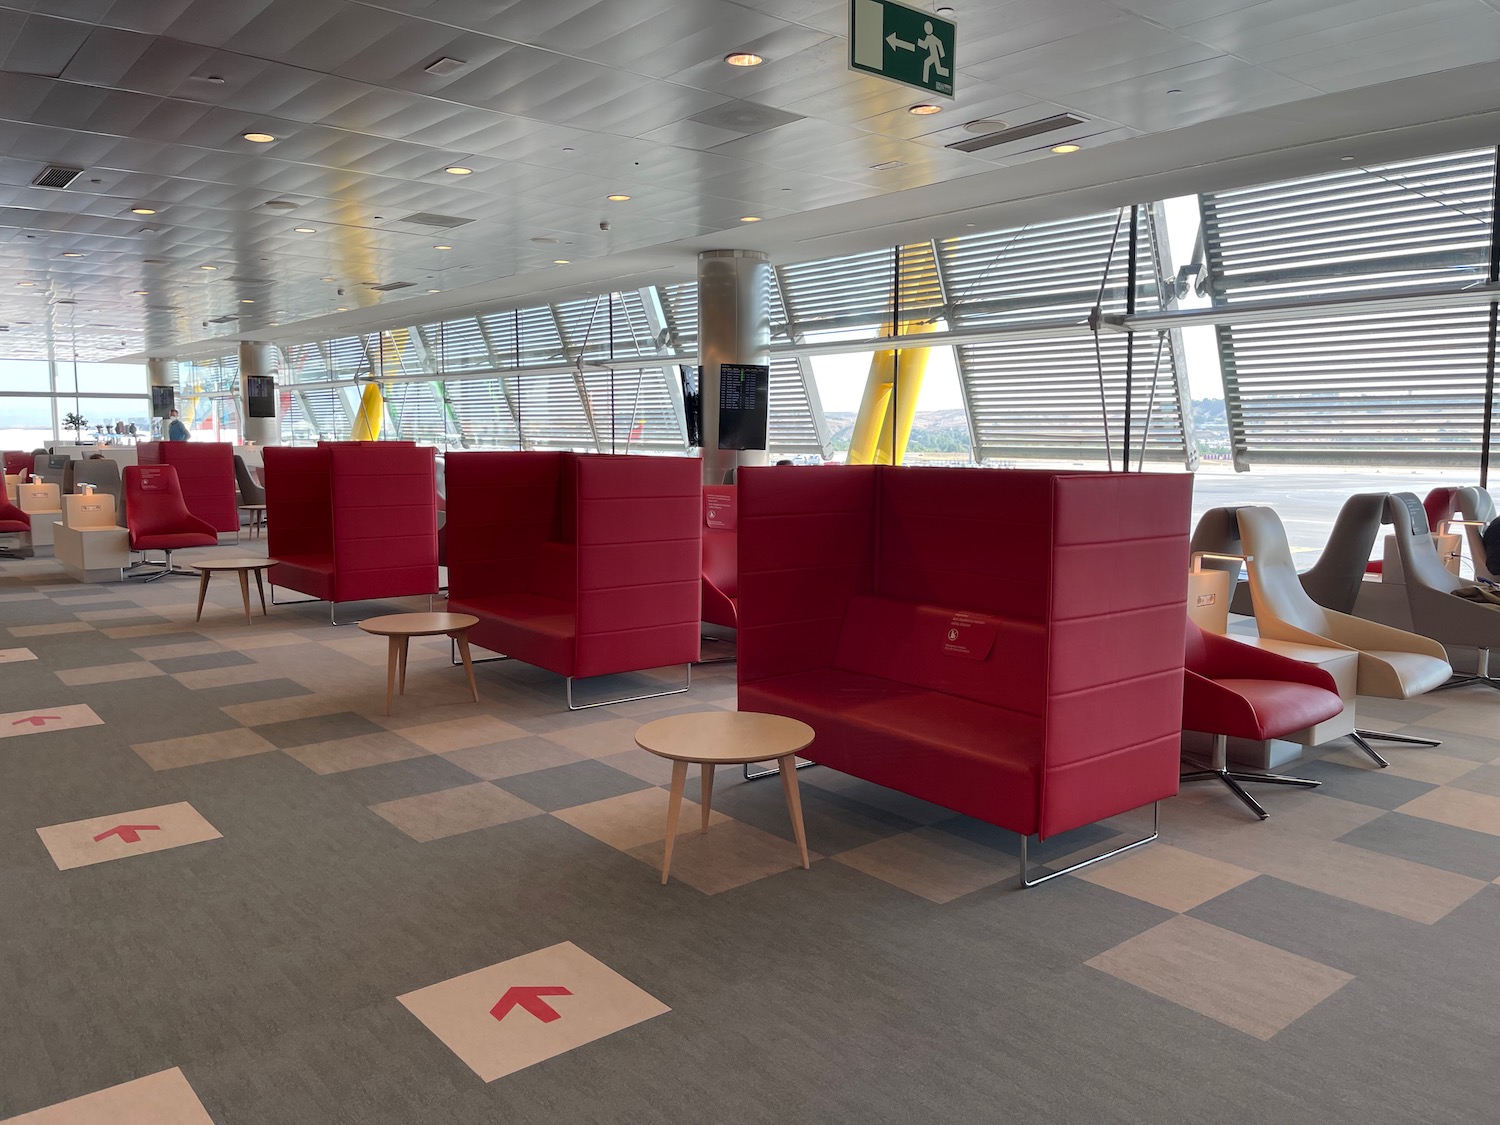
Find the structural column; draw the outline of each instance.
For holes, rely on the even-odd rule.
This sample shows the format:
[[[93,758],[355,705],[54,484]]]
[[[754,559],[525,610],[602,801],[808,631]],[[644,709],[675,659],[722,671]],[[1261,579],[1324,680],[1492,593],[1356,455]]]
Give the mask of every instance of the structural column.
[[[280,444],[279,417],[263,418],[251,418],[249,412],[249,376],[268,376],[274,378],[279,375],[279,351],[274,345],[246,341],[239,344],[240,397],[238,414],[240,419],[242,440],[262,446]]]
[[[173,359],[154,357],[147,360],[148,386],[153,387],[177,387],[177,365]],[[153,417],[151,421],[152,437],[165,437],[165,429],[164,420]]]
[[[702,439],[703,480],[710,484],[722,483],[729,471],[743,464],[762,465],[769,463],[766,450],[720,450],[719,445],[720,363],[768,364],[770,340],[769,298],[771,279],[769,257],[763,253],[743,250],[720,250],[700,253],[698,275],[699,315],[699,349],[701,365]]]

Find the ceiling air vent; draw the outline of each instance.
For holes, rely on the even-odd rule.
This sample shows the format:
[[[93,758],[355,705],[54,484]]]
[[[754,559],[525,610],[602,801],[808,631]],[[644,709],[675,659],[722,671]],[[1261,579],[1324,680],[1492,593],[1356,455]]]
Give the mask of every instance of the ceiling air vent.
[[[465,218],[425,212],[414,214],[394,221],[404,224],[435,228],[450,229],[465,225],[475,220]]]
[[[407,281],[399,281],[381,284],[373,284],[368,286],[372,291],[381,292],[387,292],[412,287],[415,283]]]
[[[951,149],[971,153],[996,146],[1026,139],[1057,130],[1072,128],[1086,123],[1086,119],[1070,113],[1064,113],[981,136],[952,143],[946,146]]]
[[[82,174],[83,169],[71,167],[54,165],[47,165],[31,182],[32,186],[57,189],[67,188],[75,178]]]

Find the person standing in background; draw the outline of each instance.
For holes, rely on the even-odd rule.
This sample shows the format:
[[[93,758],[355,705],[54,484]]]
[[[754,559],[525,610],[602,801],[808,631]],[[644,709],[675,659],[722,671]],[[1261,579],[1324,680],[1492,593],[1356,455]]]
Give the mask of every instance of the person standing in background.
[[[190,435],[186,425],[182,422],[178,411],[173,409],[164,427],[166,439],[173,442],[189,440]]]

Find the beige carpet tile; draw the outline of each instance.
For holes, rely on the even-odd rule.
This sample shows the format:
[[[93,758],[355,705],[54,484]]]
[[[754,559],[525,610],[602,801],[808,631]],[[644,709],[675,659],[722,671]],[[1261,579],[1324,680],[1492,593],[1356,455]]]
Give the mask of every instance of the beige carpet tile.
[[[87,622],[81,621],[75,621],[10,627],[9,632],[16,637],[34,637],[76,632],[83,632],[94,631],[95,627]]]
[[[1181,914],[1086,961],[1088,965],[1128,983],[1261,1040],[1269,1040],[1353,979],[1351,974]]]
[[[1396,811],[1461,828],[1500,836],[1500,796],[1476,792],[1451,786],[1445,786],[1430,791],[1398,807]]]
[[[628,718],[608,718],[608,709],[601,709],[592,713],[599,717],[594,721],[549,732],[542,736],[587,757],[598,758],[638,748],[633,736],[643,722]]]
[[[1190,910],[1257,876],[1256,872],[1157,842],[1104,863],[1086,868],[1076,874],[1081,879],[1179,913]]]
[[[92,1125],[106,1122],[110,1125],[215,1125],[180,1069],[173,1068],[78,1097],[8,1119],[2,1125]]]
[[[598,761],[655,785],[665,786],[670,784],[672,769],[672,763],[668,760],[637,747],[633,749],[599,757]]]
[[[224,706],[220,709],[232,719],[248,726],[264,725],[340,713],[351,710],[350,701],[341,696],[328,694],[306,694],[291,697]]]
[[[112,639],[129,639],[179,633],[184,631],[183,623],[170,621],[124,626],[108,626],[99,631]]]
[[[384,732],[374,735],[364,735],[293,747],[283,748],[283,752],[319,774],[329,774],[425,756],[427,751],[395,733]]]
[[[1494,708],[1495,700],[1490,690],[1486,688],[1486,697],[1491,705],[1489,709],[1474,707],[1448,707],[1411,725],[1436,732],[1451,731],[1455,733],[1494,737],[1497,729],[1497,720]]]
[[[558,810],[551,815],[609,845],[627,852],[665,839],[669,796],[664,789],[646,789]],[[679,818],[679,835],[699,831],[701,824],[701,805],[684,798]],[[710,829],[730,819],[716,810],[710,813]]]
[[[235,728],[230,730],[132,745],[132,749],[155,770],[164,770],[270,752],[277,748],[249,728]]]
[[[108,814],[83,820],[37,828],[38,834],[59,870],[66,870],[221,838],[221,834],[188,802]]]
[[[220,643],[226,648],[242,651],[249,651],[310,643],[308,639],[295,633],[285,631],[253,632],[227,634],[219,638]]]
[[[487,782],[477,782],[473,784],[390,801],[370,806],[374,812],[415,840],[425,842],[544,814],[542,810]]]
[[[141,660],[98,666],[60,670],[55,674],[62,683],[73,687],[122,681],[164,675],[160,669],[147,661]]]
[[[443,753],[489,745],[527,736],[528,732],[521,728],[489,715],[475,714],[468,717],[452,719],[440,722],[399,728],[402,736],[433,753]],[[408,679],[408,691],[412,689]]]
[[[706,833],[696,830],[700,822],[694,821],[694,831],[680,832],[674,845],[670,879],[684,883],[705,894],[718,894],[794,868],[802,875],[800,857],[795,844],[789,840],[769,834],[742,821],[727,818],[721,823],[712,823]],[[662,839],[630,849],[627,853],[642,861],[658,874],[661,870],[665,833],[663,824]],[[810,859],[815,861],[822,857],[810,852]]]
[[[74,614],[80,621],[89,622],[104,622],[124,620],[146,616],[158,615],[154,608],[140,607],[142,608],[121,608],[102,610],[89,610],[79,611]]]
[[[184,642],[162,645],[147,645],[134,648],[133,650],[142,660],[155,660],[215,654],[225,651],[217,641]]]
[[[449,751],[440,754],[447,760],[479,778],[490,781],[577,762],[583,760],[577,753],[538,737],[526,737]]]
[[[104,720],[87,705],[77,704],[53,705],[37,705],[29,710],[0,714],[0,739],[4,739],[78,728],[103,725]]]
[[[1428,750],[1410,747],[1401,747],[1398,753],[1384,754],[1390,763],[1385,771],[1391,775],[1439,785],[1447,784],[1480,766],[1478,762],[1443,754],[1440,750]],[[1354,747],[1341,745],[1323,756],[1322,760],[1357,768],[1373,770],[1381,769],[1369,757]],[[1287,769],[1295,774],[1295,763]]]
[[[992,850],[932,828],[922,828],[876,841],[833,856],[833,860],[940,905],[1007,879],[1018,879],[1018,867],[1016,861]]]
[[[195,690],[218,688],[277,679],[281,678],[277,670],[271,665],[257,663],[186,671],[172,674],[174,678],[185,687]]]

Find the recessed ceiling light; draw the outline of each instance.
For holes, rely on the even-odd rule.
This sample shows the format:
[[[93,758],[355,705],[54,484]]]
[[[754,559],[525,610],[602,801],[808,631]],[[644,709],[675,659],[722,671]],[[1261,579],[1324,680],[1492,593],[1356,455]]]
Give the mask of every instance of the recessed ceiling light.
[[[560,265],[571,264],[571,260],[558,258],[553,260],[553,264]]]
[[[465,176],[473,173],[473,169],[467,167],[455,165],[446,167],[444,171],[449,174],[457,176]]]
[[[453,246],[448,244],[438,244],[433,247],[434,250],[443,251],[448,251],[453,249]]]
[[[441,292],[441,290],[436,288],[430,288],[426,291],[430,294],[436,294]]]
[[[255,143],[269,143],[278,139],[272,134],[260,132],[248,132],[242,135],[244,139]]]
[[[619,202],[631,200],[631,195],[616,193],[607,196],[607,200],[614,202]]]
[[[79,258],[83,256],[83,254],[79,252],[65,252],[60,256],[67,258]]]
[[[145,290],[135,290],[132,295],[142,296],[149,295],[149,291]]]
[[[158,258],[150,258],[148,259],[143,259],[143,263],[152,265],[165,264],[166,260]]]
[[[941,112],[942,107],[938,105],[930,103],[920,103],[909,107],[908,112],[909,114],[921,116],[932,115]]]
[[[730,65],[740,67],[753,67],[761,64],[765,61],[762,55],[751,52],[734,52],[724,56],[724,61]]]
[[[321,281],[330,283],[336,280],[334,277],[328,276],[320,278]]]
[[[1051,147],[1050,152],[1062,155],[1075,153],[1081,150],[1081,146],[1075,143],[1063,143]]]
[[[337,307],[335,311],[338,312],[347,312],[349,311],[347,307]]]
[[[214,271],[220,268],[215,265],[210,265],[206,264],[199,266],[200,270],[210,271]]]
[[[750,216],[743,216],[738,220],[743,223],[752,223],[762,221],[761,216],[748,215]]]
[[[36,282],[28,281],[22,281],[16,283],[18,287],[35,287]]]
[[[281,210],[296,209],[299,205],[295,201],[275,199],[266,202],[262,205],[269,208]]]
[[[200,80],[213,84],[224,84],[226,80],[222,76],[210,74],[212,75],[194,76],[202,78]]]
[[[1351,162],[1355,160],[1355,157],[1348,155],[1340,157],[1341,162]]]
[[[309,234],[316,233],[318,229],[310,227],[303,226],[301,227],[294,228],[294,232],[298,233]]]
[[[156,209],[142,206],[131,208],[131,212],[138,215],[153,215],[157,213]]]
[[[239,303],[246,304],[252,304],[256,303],[254,299],[241,299]]]

